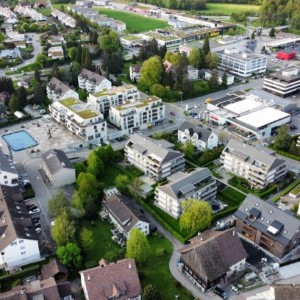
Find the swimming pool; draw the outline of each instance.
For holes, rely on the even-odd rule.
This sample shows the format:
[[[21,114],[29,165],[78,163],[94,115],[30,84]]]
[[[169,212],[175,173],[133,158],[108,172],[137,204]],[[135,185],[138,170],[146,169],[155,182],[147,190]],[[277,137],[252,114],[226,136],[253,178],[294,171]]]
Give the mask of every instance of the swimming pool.
[[[21,130],[21,131],[14,132],[9,134],[6,134],[2,135],[2,137],[11,148],[11,149],[15,151],[19,151],[38,145],[38,144],[34,138],[27,132],[25,130]]]

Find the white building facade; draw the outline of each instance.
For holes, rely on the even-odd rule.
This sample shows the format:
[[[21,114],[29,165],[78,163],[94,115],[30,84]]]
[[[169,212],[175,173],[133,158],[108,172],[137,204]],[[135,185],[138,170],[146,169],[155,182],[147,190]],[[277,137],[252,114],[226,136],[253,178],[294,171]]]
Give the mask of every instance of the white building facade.
[[[112,85],[111,81],[110,81],[104,77],[96,73],[90,71],[86,69],[82,69],[82,70],[78,77],[78,84],[81,89],[85,89],[88,93],[93,93],[100,92],[105,90],[108,91],[111,89]]]
[[[70,98],[74,98],[79,99],[79,96],[77,92],[73,90],[65,84],[59,80],[54,77],[49,81],[49,82],[46,87],[47,97],[53,102],[58,101],[64,99]]]

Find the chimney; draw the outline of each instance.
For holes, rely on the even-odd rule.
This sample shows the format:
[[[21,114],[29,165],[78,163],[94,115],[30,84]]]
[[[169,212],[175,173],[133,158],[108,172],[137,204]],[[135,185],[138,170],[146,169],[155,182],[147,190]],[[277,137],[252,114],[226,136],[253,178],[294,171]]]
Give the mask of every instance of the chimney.
[[[88,273],[87,278],[87,280],[90,281],[90,275]]]

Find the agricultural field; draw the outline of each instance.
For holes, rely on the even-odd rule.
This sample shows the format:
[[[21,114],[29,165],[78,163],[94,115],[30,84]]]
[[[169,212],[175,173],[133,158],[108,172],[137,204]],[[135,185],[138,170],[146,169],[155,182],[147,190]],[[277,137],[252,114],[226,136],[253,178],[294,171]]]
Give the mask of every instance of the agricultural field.
[[[97,11],[117,20],[123,21],[127,26],[127,30],[130,32],[140,32],[152,30],[160,28],[163,28],[168,27],[168,23],[165,21],[160,20],[152,18],[148,18],[143,16],[132,13],[122,11],[100,8],[96,8]]]
[[[218,15],[230,15],[234,12],[235,13],[241,13],[249,11],[252,12],[258,12],[260,6],[255,5],[239,4],[216,3],[215,3],[207,3],[206,5],[207,9],[201,11],[200,10],[201,14]]]

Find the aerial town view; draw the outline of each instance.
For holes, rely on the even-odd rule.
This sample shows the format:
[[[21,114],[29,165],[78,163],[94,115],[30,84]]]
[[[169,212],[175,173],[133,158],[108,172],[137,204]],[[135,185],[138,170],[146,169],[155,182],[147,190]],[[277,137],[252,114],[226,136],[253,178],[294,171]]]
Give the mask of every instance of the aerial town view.
[[[298,0],[142,0],[138,2],[126,0],[2,0],[0,6],[0,300],[300,300],[300,5]]]

